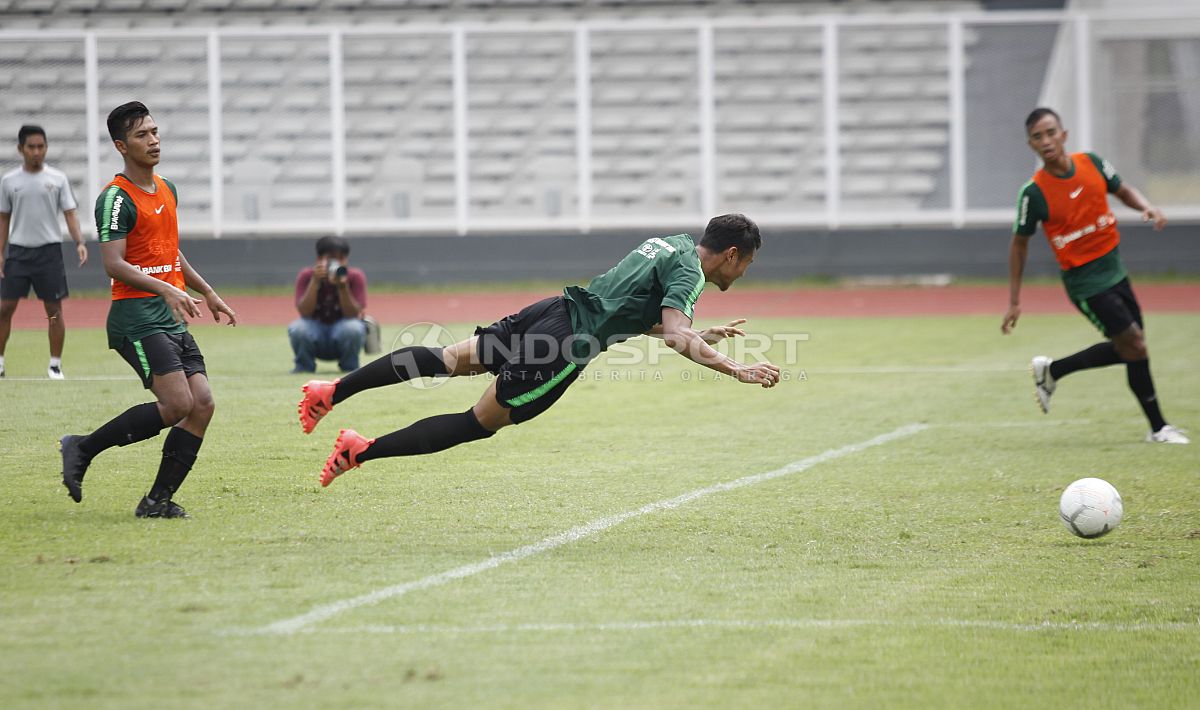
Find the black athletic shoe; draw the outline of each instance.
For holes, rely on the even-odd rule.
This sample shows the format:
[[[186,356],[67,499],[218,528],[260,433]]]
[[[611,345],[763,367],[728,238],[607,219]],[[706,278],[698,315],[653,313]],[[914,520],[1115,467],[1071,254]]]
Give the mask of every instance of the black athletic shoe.
[[[79,449],[78,443],[85,437],[77,435],[66,435],[60,439],[60,449],[63,461],[62,468],[62,478],[63,484],[68,490],[70,497],[77,503],[81,502],[82,496],[82,481],[91,459],[83,454]]]
[[[135,511],[135,516],[139,518],[186,518],[190,517],[183,508],[169,499],[155,502],[151,502],[148,497],[144,497],[139,503]]]

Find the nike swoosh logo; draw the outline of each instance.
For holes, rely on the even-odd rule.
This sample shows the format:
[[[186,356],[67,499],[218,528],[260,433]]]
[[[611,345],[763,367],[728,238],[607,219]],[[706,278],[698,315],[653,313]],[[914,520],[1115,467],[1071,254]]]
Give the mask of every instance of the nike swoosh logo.
[[[160,205],[155,211],[156,214],[160,214],[163,209],[166,205]],[[1074,197],[1074,195],[1071,196]]]
[[[1081,186],[1069,194],[1071,200],[1077,198],[1084,188]]]

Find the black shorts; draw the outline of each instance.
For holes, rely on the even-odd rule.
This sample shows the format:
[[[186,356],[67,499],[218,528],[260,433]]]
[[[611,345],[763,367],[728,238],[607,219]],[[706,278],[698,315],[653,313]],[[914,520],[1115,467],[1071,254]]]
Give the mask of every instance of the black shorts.
[[[1142,313],[1127,277],[1110,288],[1086,299],[1075,301],[1077,307],[1100,331],[1106,338],[1113,338],[1128,329],[1130,325],[1137,324],[1139,328],[1143,328]]]
[[[31,285],[38,299],[52,302],[61,301],[69,295],[61,244],[50,244],[33,248],[10,244],[4,264],[4,277],[0,281],[0,300],[16,300],[28,297]]]
[[[476,328],[478,360],[497,378],[497,400],[500,405],[511,409],[510,418],[516,424],[530,420],[545,411],[559,399],[569,386],[582,375],[583,367],[572,361],[570,349],[574,334],[565,299],[560,296],[545,299],[531,305],[486,327]]]
[[[162,375],[182,370],[188,379],[195,374],[206,374],[204,359],[193,337],[187,332],[180,333],[155,333],[137,341],[125,340],[118,352],[133,368],[147,389],[151,388],[154,375]]]

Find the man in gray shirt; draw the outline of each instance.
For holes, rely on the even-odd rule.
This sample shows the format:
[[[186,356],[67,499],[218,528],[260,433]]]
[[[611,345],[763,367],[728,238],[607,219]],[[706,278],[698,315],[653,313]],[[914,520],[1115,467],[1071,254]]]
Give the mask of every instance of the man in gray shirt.
[[[69,234],[75,243],[80,267],[87,261],[87,252],[76,216],[77,205],[67,177],[63,172],[45,164],[47,141],[45,132],[40,126],[26,125],[20,128],[18,135],[18,151],[23,159],[23,165],[0,176],[0,377],[4,377],[4,353],[11,330],[11,323],[20,299],[27,298],[31,287],[42,302],[49,322],[50,359],[47,374],[51,379],[64,380],[61,363],[65,334],[61,303],[68,293],[61,243],[62,236],[57,213],[64,214]]]

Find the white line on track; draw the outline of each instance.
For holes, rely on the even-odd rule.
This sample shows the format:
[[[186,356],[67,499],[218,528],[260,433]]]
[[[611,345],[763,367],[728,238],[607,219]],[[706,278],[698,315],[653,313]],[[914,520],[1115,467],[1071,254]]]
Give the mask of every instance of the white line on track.
[[[928,425],[916,423],[903,426],[892,431],[861,442],[851,444],[796,461],[776,470],[747,476],[648,504],[636,509],[604,517],[546,538],[540,541],[499,554],[478,562],[465,565],[419,579],[390,586],[365,594],[321,605],[301,615],[280,620],[259,628],[235,633],[266,634],[293,634],[351,610],[372,605],[412,592],[442,585],[455,580],[465,578],[591,537],[631,519],[664,510],[673,509],[706,496],[757,484],[801,472],[820,464],[914,435],[927,429]]]
[[[723,629],[746,630],[771,629],[839,629],[859,627],[927,628],[965,628],[1020,632],[1070,631],[1136,632],[1181,631],[1200,631],[1200,620],[1189,622],[1054,622],[1020,623],[989,620],[949,619],[906,620],[870,619],[778,619],[756,620],[721,619],[684,619],[672,620],[578,623],[535,623],[462,626],[448,625],[369,625],[350,627],[329,627],[318,629],[306,629],[305,633],[410,635],[419,634],[498,634],[528,632],[563,633],[580,632],[645,631],[665,629]]]

